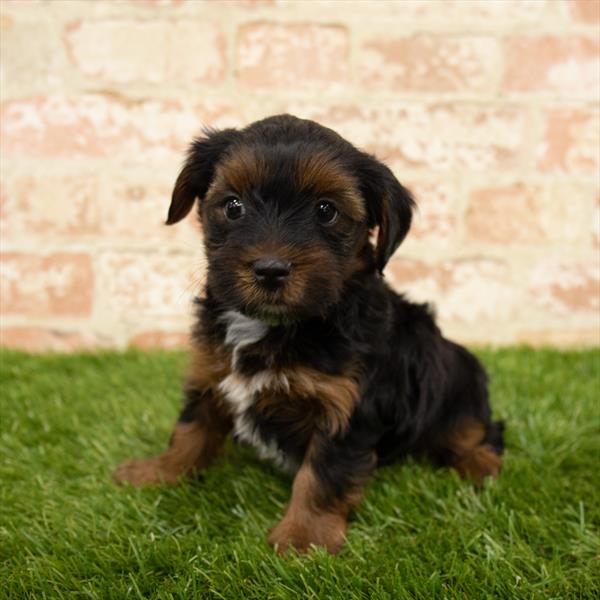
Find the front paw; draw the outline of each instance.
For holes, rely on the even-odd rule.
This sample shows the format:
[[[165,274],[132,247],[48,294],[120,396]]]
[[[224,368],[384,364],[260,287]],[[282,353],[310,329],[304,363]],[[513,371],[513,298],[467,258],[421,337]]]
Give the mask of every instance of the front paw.
[[[156,485],[163,483],[175,484],[180,476],[169,471],[158,457],[147,459],[136,459],[127,461],[116,468],[112,475],[115,481],[120,484],[128,483],[137,487]]]
[[[345,542],[346,519],[339,515],[331,513],[315,514],[291,518],[286,516],[269,534],[268,543],[275,548],[278,553],[282,554],[292,547],[302,553],[308,552],[312,546],[323,546],[332,554],[337,554]]]

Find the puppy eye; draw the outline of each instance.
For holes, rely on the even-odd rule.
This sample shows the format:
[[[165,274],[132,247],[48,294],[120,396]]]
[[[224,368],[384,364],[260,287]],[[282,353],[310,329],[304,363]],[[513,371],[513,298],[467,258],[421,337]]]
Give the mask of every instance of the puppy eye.
[[[240,218],[245,215],[246,210],[244,205],[240,199],[236,197],[232,196],[227,198],[224,206],[224,212],[227,219],[232,220],[236,220]]]
[[[331,225],[336,222],[339,215],[339,212],[335,206],[330,202],[325,200],[321,200],[318,204],[316,209],[317,211],[317,219],[321,225]]]

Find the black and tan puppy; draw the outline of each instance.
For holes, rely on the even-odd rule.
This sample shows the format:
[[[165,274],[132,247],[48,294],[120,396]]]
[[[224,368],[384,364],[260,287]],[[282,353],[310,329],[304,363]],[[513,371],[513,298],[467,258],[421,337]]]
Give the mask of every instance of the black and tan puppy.
[[[319,124],[285,115],[259,121],[242,130],[211,131],[193,143],[175,186],[167,222],[172,225],[187,216],[197,198],[208,262],[208,278],[203,298],[197,300],[197,322],[193,332],[191,368],[185,388],[185,404],[167,450],[156,458],[126,462],[114,472],[116,480],[141,485],[176,481],[210,465],[229,434],[256,447],[259,453],[294,473],[292,496],[284,518],[269,534],[269,542],[282,551],[291,546],[303,551],[315,543],[337,553],[344,541],[348,514],[359,503],[363,489],[374,469],[410,455],[426,456],[479,483],[488,475],[496,476],[501,466],[502,424],[492,422],[484,369],[466,349],[443,338],[428,307],[411,303],[389,289],[380,273],[409,230],[414,202],[387,167]],[[369,240],[377,227],[376,246]]]

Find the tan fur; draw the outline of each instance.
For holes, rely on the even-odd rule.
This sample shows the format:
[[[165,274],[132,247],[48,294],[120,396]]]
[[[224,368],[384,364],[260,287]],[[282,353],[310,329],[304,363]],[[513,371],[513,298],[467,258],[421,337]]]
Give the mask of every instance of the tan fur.
[[[226,349],[209,343],[205,340],[201,339],[195,339],[192,344],[190,363],[187,382],[188,387],[194,389],[209,389],[216,390],[219,384],[230,372],[230,362],[231,358]]]
[[[345,273],[345,280],[350,279],[353,274],[366,270],[373,256],[373,250],[369,241],[370,232],[367,229],[363,234],[362,238],[357,245],[357,251],[352,261],[348,263]]]
[[[470,419],[465,421],[457,427],[446,438],[444,446],[452,452],[455,458],[452,464],[462,478],[470,479],[481,486],[486,476],[496,477],[500,472],[502,461],[500,457],[489,444],[484,443],[485,433],[485,427],[481,422]]]
[[[320,248],[308,246],[300,248],[282,243],[270,243],[251,247],[246,250],[243,263],[237,271],[237,283],[247,303],[252,306],[259,307],[265,304],[270,304],[276,301],[281,303],[288,309],[292,307],[301,307],[305,299],[306,289],[310,279],[314,276],[315,265],[319,265],[322,272],[333,274],[336,266],[329,253]],[[274,255],[292,264],[292,271],[288,283],[278,291],[267,291],[257,284],[252,268],[253,262],[267,255]]]
[[[218,384],[230,371],[230,357],[226,350],[201,339],[195,339],[192,345],[190,366],[186,386],[191,389],[210,391],[206,401],[202,418],[191,423],[177,423],[172,434],[169,447],[161,455],[147,459],[126,461],[114,471],[113,478],[120,483],[128,483],[138,486],[159,484],[163,482],[174,485],[180,478],[193,475],[197,470],[207,467],[218,453],[232,425],[228,407],[224,403],[217,389]]]
[[[312,156],[298,158],[296,162],[296,178],[299,189],[310,190],[316,198],[323,197],[333,200],[343,212],[356,222],[363,222],[366,216],[364,201],[359,192],[356,179],[349,174],[346,169],[327,154],[317,154]],[[240,148],[217,167],[214,178],[205,200],[206,207],[221,202],[226,195],[234,193],[242,196],[250,193],[268,178],[268,166],[262,157],[249,148]]]
[[[205,423],[194,422],[190,423],[178,423],[173,432],[169,448],[161,455],[149,459],[128,461],[119,466],[113,474],[113,478],[119,483],[129,483],[136,486],[154,485],[162,483],[175,484],[183,477],[191,476],[196,471],[206,467],[210,464],[220,449],[227,433],[227,429],[218,426],[214,421],[211,428]]]
[[[366,216],[364,202],[359,193],[356,179],[350,175],[346,169],[327,153],[318,153],[296,158],[296,178],[299,188],[309,190],[317,196],[326,197],[336,201],[342,210],[355,221],[362,222]]]
[[[215,174],[214,182],[211,187],[207,196],[207,201],[211,202],[208,196],[217,198],[218,194],[214,193],[219,190],[242,195],[248,194],[263,182],[267,177],[267,166],[263,157],[257,154],[252,150],[248,148],[240,148],[236,152],[217,167]]]
[[[299,366],[288,374],[291,390],[300,397],[313,397],[319,399],[324,408],[323,421],[324,428],[332,436],[347,430],[350,418],[358,399],[358,387],[356,381],[349,377],[328,375],[314,369]]]
[[[356,381],[349,376],[332,376],[307,367],[298,367],[291,369],[284,369],[278,375],[289,383],[285,390],[277,389],[263,393],[257,404],[258,409],[267,413],[278,412],[283,420],[290,421],[295,429],[311,429],[316,427],[332,436],[347,430],[350,418],[358,399],[358,387]],[[287,413],[289,419],[284,418]]]
[[[274,546],[280,554],[293,547],[302,553],[308,551],[312,545],[325,547],[331,553],[336,554],[345,542],[348,510],[339,506],[335,510],[327,511],[320,508],[317,500],[319,492],[315,476],[309,464],[306,460],[295,477],[292,492],[292,496],[285,515],[281,522],[271,531],[267,541]]]
[[[500,473],[502,462],[501,457],[495,452],[491,446],[487,444],[483,444],[472,449],[468,454],[457,461],[454,466],[461,477],[470,479],[478,485],[482,485],[486,476],[497,477]]]
[[[293,266],[293,270],[290,283],[286,292],[286,298],[292,306],[300,306],[303,302],[306,289],[311,278],[315,277],[315,266],[317,264],[322,273],[328,273],[330,277],[337,279],[335,272],[337,267],[330,253],[319,247],[313,247],[309,246],[300,249],[296,248],[292,249],[287,256]],[[340,287],[338,294],[342,291]]]
[[[301,552],[306,552],[313,546],[323,546],[331,553],[336,554],[344,544],[348,515],[360,503],[367,476],[357,479],[341,499],[332,497],[330,491],[321,487],[312,465],[318,450],[318,443],[312,443],[308,450],[303,462],[294,480],[291,499],[283,519],[270,533],[267,541],[277,548],[278,553],[283,553],[292,547]],[[376,456],[371,453],[371,471],[376,465]]]
[[[129,483],[136,486],[153,485],[163,483],[176,483],[182,477],[189,477],[199,470],[207,467],[219,452],[232,425],[230,416],[218,396],[214,396],[211,401],[207,399],[202,419],[188,423],[176,423],[169,446],[161,455],[142,460],[130,460],[119,466],[113,473],[113,478],[120,483]]]

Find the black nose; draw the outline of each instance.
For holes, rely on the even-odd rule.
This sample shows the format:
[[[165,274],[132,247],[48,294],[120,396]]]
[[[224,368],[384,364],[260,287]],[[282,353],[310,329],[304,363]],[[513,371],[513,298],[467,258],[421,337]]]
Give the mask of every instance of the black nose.
[[[263,286],[270,289],[274,289],[283,285],[290,273],[290,263],[274,256],[268,256],[257,260],[253,265],[253,271],[258,282]]]

